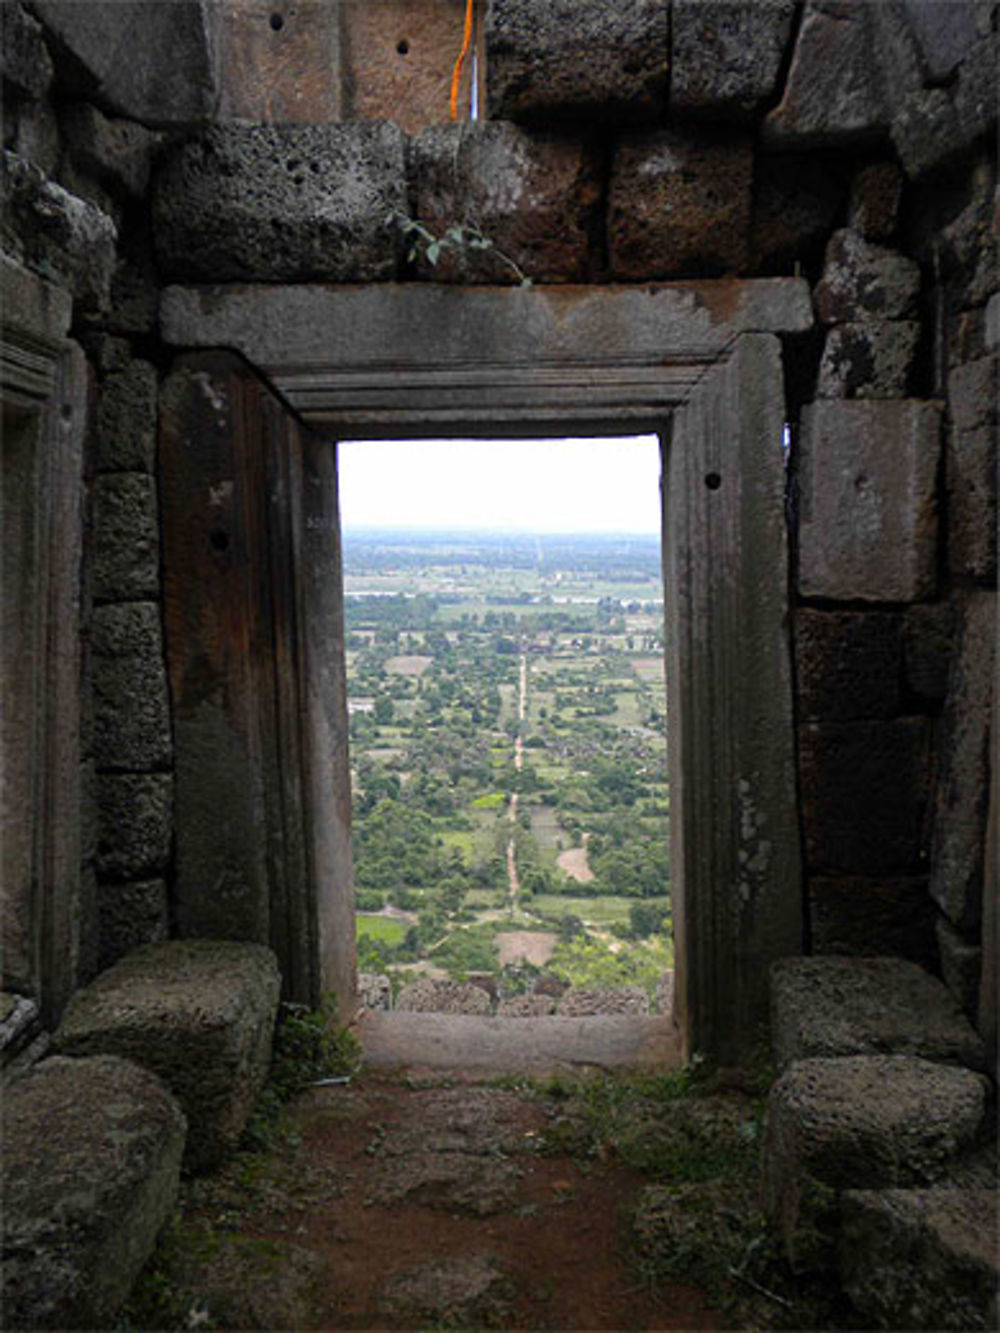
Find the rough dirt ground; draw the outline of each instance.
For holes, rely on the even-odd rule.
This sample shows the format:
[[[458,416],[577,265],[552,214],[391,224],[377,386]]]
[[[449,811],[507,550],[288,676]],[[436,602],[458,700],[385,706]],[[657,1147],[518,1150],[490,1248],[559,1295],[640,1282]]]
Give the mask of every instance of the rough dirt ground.
[[[436,1327],[577,1330],[711,1329],[728,1326],[703,1293],[688,1285],[649,1285],[628,1261],[621,1220],[646,1181],[612,1156],[602,1161],[552,1150],[552,1101],[510,1087],[366,1073],[348,1086],[310,1089],[287,1113],[287,1135],[272,1154],[238,1158],[217,1177],[189,1185],[184,1225],[169,1241],[152,1284],[169,1288],[177,1327],[296,1329],[401,1329]],[[150,1327],[140,1314],[127,1327]]]

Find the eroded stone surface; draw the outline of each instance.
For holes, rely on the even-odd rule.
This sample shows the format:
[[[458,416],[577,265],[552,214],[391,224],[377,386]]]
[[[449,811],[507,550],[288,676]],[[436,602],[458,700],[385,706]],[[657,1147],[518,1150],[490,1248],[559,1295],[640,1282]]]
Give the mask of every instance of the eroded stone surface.
[[[157,376],[155,368],[149,362],[134,360],[115,367],[102,381],[96,426],[98,453],[97,466],[102,471],[135,471],[152,472],[155,455],[157,412]],[[108,346],[105,354],[113,357],[113,350]],[[106,343],[117,341],[106,339]]]
[[[156,482],[152,476],[131,472],[104,473],[95,480],[93,491],[93,516],[94,538],[92,574],[92,590],[95,601],[108,601],[156,598],[159,593],[159,526]]]
[[[559,1001],[558,1012],[561,1017],[570,1017],[601,1014],[648,1014],[650,1010],[649,997],[640,986],[624,986],[604,989],[570,988]]]
[[[216,282],[248,279],[289,282],[311,280],[370,282],[395,278],[400,249],[400,232],[390,216],[407,213],[403,136],[392,122],[360,122],[341,125],[294,126],[218,126],[175,150],[155,176],[153,210],[156,251],[163,272],[171,277]]]
[[[998,430],[998,357],[989,355],[955,368],[948,377],[948,394],[950,421],[946,445],[946,479],[949,522],[948,537],[948,558],[951,571],[961,576],[971,576],[984,582],[995,581],[997,568],[997,482]]]
[[[168,773],[133,774],[129,773],[102,773],[97,778],[99,821],[97,869],[102,878],[123,880],[158,874],[165,869],[170,855],[173,826],[173,779]]]
[[[0,34],[0,71],[5,89],[35,99],[43,97],[51,83],[54,73],[52,60],[43,38],[41,25],[27,12],[22,4],[11,2],[4,4],[2,30]]]
[[[900,711],[902,663],[902,620],[897,612],[824,611],[801,607],[795,614],[795,656],[800,717],[805,720],[818,719],[845,721],[893,717]]]
[[[69,287],[78,301],[88,310],[100,310],[107,307],[118,232],[113,221],[104,213],[46,178],[37,166],[4,149],[0,174],[0,202],[2,206],[4,243],[20,260]]]
[[[790,33],[795,6],[792,0],[743,0],[721,4],[705,4],[703,0],[674,0],[671,13],[671,62],[670,103],[672,110],[737,119],[748,118],[771,99]]]
[[[69,108],[62,118],[62,128],[71,157],[78,168],[92,176],[111,192],[140,200],[148,187],[152,153],[161,138],[133,121],[107,117],[89,103],[78,103]]]
[[[857,232],[869,241],[882,242],[890,240],[897,230],[904,177],[898,165],[891,161],[880,161],[863,166],[853,177],[849,203],[848,228]]]
[[[34,7],[37,14],[71,56],[73,73],[80,89],[122,114],[154,126],[178,126],[206,120],[212,114],[218,95],[218,55],[213,7],[209,0],[171,0],[170,4],[152,5],[143,0],[40,0]]]
[[[793,1064],[770,1090],[764,1146],[762,1188],[765,1211],[779,1227],[788,1258],[795,1268],[828,1266],[836,1227],[836,1195],[842,1190],[861,1187],[880,1188],[929,1184],[943,1176],[951,1162],[974,1141],[983,1120],[986,1081],[968,1070],[900,1055],[863,1055],[829,1059],[806,1059]]]
[[[973,939],[965,937],[951,925],[946,918],[939,916],[935,924],[941,974],[945,984],[971,1022],[976,1022],[982,966],[982,950],[977,937]]]
[[[810,933],[813,952],[819,955],[869,956],[875,950],[910,960],[925,968],[938,967],[938,952],[934,935],[935,909],[929,895],[926,875],[902,877],[871,877],[820,874],[810,876],[808,882]]]
[[[999,1267],[997,1244],[997,1192],[992,1190],[933,1189],[847,1190],[842,1197],[841,1273],[844,1286],[853,1303],[882,1329],[967,1330],[996,1328]]]
[[[911,400],[881,401],[822,401],[809,405],[803,412],[799,459],[801,499],[799,590],[803,595],[852,600],[909,602],[932,596],[936,586],[937,521],[936,477],[940,448],[940,408],[934,403]]]
[[[841,148],[876,139],[887,130],[888,120],[878,68],[872,59],[873,35],[869,6],[860,0],[809,0],[802,21],[782,101],[764,122],[764,142],[774,146],[794,148]]]
[[[635,121],[656,120],[665,108],[669,67],[669,4],[664,0],[619,0],[612,6],[601,0],[492,0],[487,12],[485,35],[486,52],[487,114],[490,119],[557,120],[582,117]]]
[[[49,1058],[4,1093],[4,1133],[3,1298],[5,1327],[42,1329],[108,1327],[152,1249],[155,1237],[171,1214],[176,1199],[186,1122],[174,1099],[155,1075],[125,1060],[103,1055],[86,1059]]]
[[[395,1275],[382,1284],[378,1297],[379,1311],[394,1319],[415,1319],[435,1325],[501,1328],[508,1326],[513,1313],[513,1285],[494,1257],[485,1255],[445,1259],[422,1265]]]
[[[430,1012],[456,1014],[489,1014],[491,1006],[489,996],[480,988],[470,984],[444,980],[438,981],[426,977],[405,985],[397,997],[396,1010],[415,1012]]]
[[[834,234],[827,245],[823,275],[814,293],[817,315],[822,323],[854,322],[866,317],[891,320],[909,319],[917,315],[921,273],[917,264],[896,251],[867,241],[857,232],[843,228]]]
[[[829,329],[820,366],[816,393],[818,398],[859,398],[880,399],[905,398],[911,386],[918,344],[921,336],[921,325],[913,321],[866,320],[862,322],[838,324]]]
[[[684,275],[712,275],[744,271],[747,266],[752,174],[752,146],[748,137],[688,127],[626,136],[619,143],[614,157],[608,207],[608,240],[610,269],[616,278],[626,280]]]
[[[990,776],[990,743],[995,673],[997,626],[997,594],[986,590],[968,594],[960,603],[959,640],[942,721],[941,756],[935,799],[935,828],[931,859],[931,894],[953,924],[971,937],[981,931],[983,877]]]
[[[57,1050],[67,1055],[115,1054],[135,1061],[156,1072],[173,1092],[188,1118],[189,1130],[184,1162],[189,1168],[203,1170],[217,1164],[235,1145],[267,1076],[280,982],[275,956],[266,946],[229,941],[175,940],[136,949],[72,998],[54,1039]]]
[[[94,757],[102,770],[148,771],[169,766],[172,750],[168,693],[160,624],[160,609],[158,603],[136,602],[96,607],[92,619],[92,648],[94,704]]]
[[[807,863],[812,869],[867,876],[896,876],[920,873],[925,867],[926,847],[925,815],[929,799],[929,724],[922,716],[877,721],[804,723],[799,732],[799,765],[803,824]]]
[[[98,965],[101,969],[109,967],[139,946],[166,941],[169,932],[167,886],[163,879],[150,879],[126,883],[110,882],[98,886],[99,942]]]
[[[943,984],[915,964],[899,958],[863,958],[811,957],[781,960],[771,969],[772,1043],[776,1061],[783,1068],[796,1061],[816,1057],[885,1053],[918,1056],[930,1060],[979,1068],[984,1066],[983,1044],[963,1014],[956,999]]]
[[[454,226],[474,225],[474,236],[489,242],[484,248],[477,241],[457,247],[445,246],[434,264],[428,261],[426,245],[418,247],[417,270],[420,277],[446,281],[518,283],[523,275],[541,282],[581,281],[586,277],[592,216],[600,198],[599,179],[580,139],[526,131],[511,123],[479,122],[469,125],[435,125],[414,138],[410,147],[408,166],[417,218],[438,238]]]

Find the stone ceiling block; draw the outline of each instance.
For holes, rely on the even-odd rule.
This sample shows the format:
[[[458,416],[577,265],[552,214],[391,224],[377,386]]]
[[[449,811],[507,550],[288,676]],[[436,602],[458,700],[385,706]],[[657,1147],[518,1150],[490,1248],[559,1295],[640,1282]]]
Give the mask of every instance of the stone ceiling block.
[[[428,263],[425,246],[419,248],[418,272],[421,277],[470,282],[518,282],[520,272],[538,282],[561,282],[586,280],[592,218],[600,198],[600,184],[594,165],[578,138],[531,133],[507,122],[486,122],[467,125],[436,125],[411,141],[409,173],[417,217],[434,235],[443,235],[450,226],[472,224],[490,244],[485,249],[468,245],[444,248],[436,264]]]
[[[360,122],[346,125],[217,127],[181,146],[164,164],[154,181],[154,242],[161,269],[170,277],[212,281],[377,281],[395,278],[401,233],[391,220],[392,213],[407,214],[403,134],[391,122]]]
[[[873,59],[873,33],[870,7],[864,0],[810,0],[805,10],[781,104],[767,116],[762,129],[765,146],[794,149],[850,147],[884,137],[889,127],[878,65]]]
[[[608,207],[608,241],[610,269],[616,279],[634,280],[688,275],[709,276],[746,271],[748,257],[753,159],[750,137],[727,135],[688,127],[627,136],[620,141],[614,157]]]
[[[703,0],[674,0],[671,21],[671,65],[670,110],[729,119],[749,119],[765,104],[771,100],[792,27],[795,4],[790,0],[729,0],[725,3],[706,4]]]
[[[486,18],[487,116],[492,119],[548,121],[587,118],[601,121],[648,122],[659,119],[666,106],[669,65],[669,2],[661,0],[533,0],[490,0]]]
[[[217,16],[211,0],[171,0],[167,3],[151,3],[147,0],[36,0],[34,10],[66,56],[62,74],[77,93],[92,98],[110,110],[157,128],[204,122],[212,117],[218,98],[218,45],[216,35]]]

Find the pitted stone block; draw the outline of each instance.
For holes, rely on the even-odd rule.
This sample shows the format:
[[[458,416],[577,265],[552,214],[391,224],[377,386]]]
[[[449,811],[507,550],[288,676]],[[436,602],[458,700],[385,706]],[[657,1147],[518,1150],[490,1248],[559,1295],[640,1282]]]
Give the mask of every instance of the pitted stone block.
[[[133,472],[117,472],[99,475],[94,484],[93,521],[94,531],[93,594],[96,601],[114,601],[157,597],[159,593],[159,529],[156,482],[153,477]]]
[[[115,223],[105,213],[48,179],[38,167],[6,149],[0,160],[0,204],[4,213],[6,244],[16,237],[17,258],[70,289],[83,308],[92,311],[103,311],[108,305],[117,238]]]
[[[772,99],[791,29],[795,6],[792,0],[731,0],[724,4],[707,4],[702,0],[674,0],[671,15],[671,62],[670,109],[726,119],[748,119]]]
[[[91,176],[112,193],[138,200],[142,198],[148,186],[152,155],[161,138],[131,120],[107,117],[89,103],[78,103],[67,111],[61,123],[72,160],[79,169]]]
[[[165,941],[169,935],[167,885],[161,878],[126,883],[112,882],[101,884],[98,889],[99,939],[98,966],[102,969],[109,967],[141,945]]]
[[[799,591],[804,596],[880,602],[909,602],[931,597],[936,589],[937,523],[936,480],[940,450],[940,408],[936,403],[907,399],[886,401],[820,400],[803,409],[799,464],[801,504]]]
[[[155,175],[153,205],[155,246],[162,271],[173,278],[218,282],[239,280],[369,282],[395,278],[400,249],[400,232],[391,215],[407,213],[403,134],[392,122],[359,122],[339,125],[295,125],[218,126],[175,149]]]
[[[942,983],[911,962],[898,958],[844,958],[829,956],[780,960],[771,969],[772,1044],[776,1061],[781,1068],[806,1058],[874,1054],[910,1055],[944,1063],[984,1068],[983,1043],[963,1014],[955,998]]]
[[[615,278],[627,280],[697,274],[704,276],[744,272],[747,266],[753,160],[750,137],[687,127],[626,136],[620,140],[613,162],[608,209],[609,263]]]
[[[903,645],[901,616],[895,612],[818,610],[803,607],[795,613],[795,657],[800,717],[804,720],[820,719],[842,721],[895,717],[900,710]]]
[[[48,1058],[4,1094],[3,1310],[5,1327],[23,1329],[112,1327],[115,1315],[152,1250],[156,1236],[175,1208],[186,1122],[176,1102],[156,1076],[126,1060],[104,1055],[89,1059]]]
[[[128,471],[152,472],[155,458],[157,414],[157,377],[155,368],[149,362],[134,360],[108,374],[102,383],[97,415],[96,430],[98,450],[98,469],[103,472]]]
[[[491,119],[532,120],[596,119],[635,122],[656,121],[665,109],[669,68],[669,3],[665,0],[618,0],[612,5],[603,0],[490,0],[486,24],[487,115]]]
[[[850,229],[842,229],[834,234],[827,245],[823,275],[814,292],[814,300],[818,317],[822,323],[852,322],[867,318],[891,320],[905,320],[917,316],[920,285],[920,269],[916,263],[894,250],[874,244]]]
[[[816,394],[817,398],[864,399],[889,399],[906,397],[911,385],[922,326],[914,321],[866,320],[835,325],[828,330],[820,367]]]
[[[164,870],[169,860],[173,827],[173,779],[169,773],[101,773],[97,780],[99,823],[97,870],[102,879],[123,880],[158,874]]]
[[[396,1010],[406,1012],[489,1015],[491,1008],[490,996],[482,989],[469,983],[461,983],[445,980],[438,981],[428,978],[421,978],[404,986],[397,997]]]
[[[918,716],[875,721],[805,723],[799,730],[799,767],[807,864],[818,869],[856,875],[891,876],[918,874],[926,868],[926,815],[930,794],[930,729],[928,719]]]
[[[997,487],[999,362],[996,356],[986,356],[955,368],[948,376],[948,399],[951,423],[946,446],[946,481],[948,497],[948,561],[953,574],[995,583],[997,568]]]
[[[159,603],[134,602],[97,606],[92,617],[93,683],[94,695],[94,753],[99,769],[138,772],[164,768],[170,763],[172,748],[166,670],[163,654]]]
[[[981,933],[985,844],[990,782],[991,716],[996,679],[997,593],[981,589],[962,598],[959,611],[959,638],[950,678],[941,730],[940,764],[935,797],[934,835],[931,852],[931,895],[951,922],[971,937]]]
[[[1000,1283],[1000,1257],[998,1253],[998,1197],[995,1189],[925,1189],[849,1190],[842,1195],[842,1231],[839,1245],[841,1281],[852,1302],[881,1329],[950,1330],[996,1329],[997,1325],[997,1294]]]
[[[451,226],[473,224],[488,242],[486,249],[471,245],[443,248],[435,265],[428,263],[425,248],[418,254],[418,276],[437,280],[494,283],[517,283],[521,273],[540,283],[586,280],[590,231],[601,191],[595,166],[578,138],[530,132],[508,123],[486,122],[470,124],[433,126],[414,138],[410,147],[408,168],[417,216],[435,236],[443,236]]]
[[[177,940],[138,948],[73,997],[53,1041],[58,1051],[68,1055],[117,1054],[156,1072],[176,1096],[190,1123],[184,1163],[191,1169],[205,1170],[219,1163],[236,1144],[267,1076],[281,980],[273,953],[263,945],[217,940]]]
[[[983,1121],[986,1087],[984,1078],[967,1070],[902,1055],[862,1055],[828,1059],[807,1059],[791,1065],[770,1092],[764,1144],[762,1189],[765,1212],[779,1227],[788,1259],[796,1269],[830,1267],[838,1220],[838,1195],[845,1189],[925,1185],[941,1178],[958,1155],[975,1141]]]

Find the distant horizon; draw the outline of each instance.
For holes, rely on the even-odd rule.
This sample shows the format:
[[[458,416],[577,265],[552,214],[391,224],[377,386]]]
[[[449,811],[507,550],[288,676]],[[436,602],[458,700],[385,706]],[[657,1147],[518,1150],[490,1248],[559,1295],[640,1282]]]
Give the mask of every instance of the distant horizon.
[[[565,541],[577,538],[599,538],[609,540],[619,540],[660,539],[661,531],[609,530],[537,530],[533,528],[432,526],[414,524],[354,524],[342,523],[342,538],[364,535],[386,535],[467,538],[482,536],[497,537],[514,536],[540,539],[551,538]]]
[[[654,536],[660,533],[659,443],[655,434],[639,436],[496,440],[475,439],[346,441],[338,442],[342,526],[344,531],[460,532],[536,536]]]

